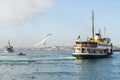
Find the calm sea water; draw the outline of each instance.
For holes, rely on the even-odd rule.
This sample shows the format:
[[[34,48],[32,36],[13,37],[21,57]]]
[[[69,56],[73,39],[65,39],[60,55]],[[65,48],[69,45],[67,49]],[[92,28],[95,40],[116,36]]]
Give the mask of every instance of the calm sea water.
[[[21,51],[17,51],[13,53],[0,53],[0,80],[120,80],[120,52],[114,52],[114,54],[112,58],[96,59],[86,59],[78,60],[71,56],[72,52],[73,51],[22,51],[27,56],[20,56],[16,55]]]

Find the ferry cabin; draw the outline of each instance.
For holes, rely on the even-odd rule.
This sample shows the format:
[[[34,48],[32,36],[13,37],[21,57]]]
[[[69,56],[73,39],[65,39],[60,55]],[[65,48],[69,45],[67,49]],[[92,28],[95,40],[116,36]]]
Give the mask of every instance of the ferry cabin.
[[[75,51],[74,55],[80,55],[78,54],[82,55],[86,55],[84,54],[89,55],[107,55],[108,56],[112,55],[112,44],[106,42],[102,43],[104,42],[97,42],[87,41],[83,41],[77,40],[76,43],[76,45],[74,45],[74,49]]]

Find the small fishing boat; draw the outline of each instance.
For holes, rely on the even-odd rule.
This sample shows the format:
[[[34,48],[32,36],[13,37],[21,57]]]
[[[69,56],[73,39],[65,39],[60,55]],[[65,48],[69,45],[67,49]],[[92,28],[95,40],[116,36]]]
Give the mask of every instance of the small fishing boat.
[[[21,56],[25,56],[27,54],[23,54],[21,51],[20,53],[16,55]]]

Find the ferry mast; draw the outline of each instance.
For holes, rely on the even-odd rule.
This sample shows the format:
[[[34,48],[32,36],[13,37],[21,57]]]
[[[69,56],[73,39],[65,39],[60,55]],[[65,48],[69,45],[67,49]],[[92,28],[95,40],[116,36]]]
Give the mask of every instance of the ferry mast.
[[[92,9],[92,40],[94,40],[94,11]]]

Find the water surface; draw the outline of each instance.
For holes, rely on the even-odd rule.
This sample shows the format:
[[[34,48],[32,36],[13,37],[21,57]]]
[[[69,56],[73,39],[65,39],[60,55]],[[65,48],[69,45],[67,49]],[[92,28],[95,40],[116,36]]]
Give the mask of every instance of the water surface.
[[[73,51],[28,51],[26,50],[21,52],[27,55],[23,56],[19,56],[17,55],[20,51],[12,53],[5,53],[1,52],[0,55],[0,80],[120,80],[120,52],[114,52],[114,54],[112,58],[94,59],[86,59],[78,60],[71,56],[72,52]]]

